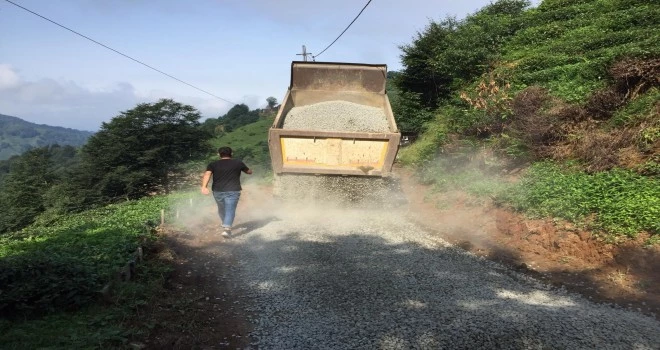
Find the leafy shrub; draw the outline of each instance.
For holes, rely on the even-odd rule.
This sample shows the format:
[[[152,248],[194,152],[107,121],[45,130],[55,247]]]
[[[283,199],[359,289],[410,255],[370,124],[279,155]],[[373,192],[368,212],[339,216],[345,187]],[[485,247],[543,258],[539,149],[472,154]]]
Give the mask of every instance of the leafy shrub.
[[[515,208],[537,217],[557,217],[576,222],[584,222],[593,214],[592,228],[601,230],[605,233],[613,236],[622,235],[634,237],[641,231],[647,231],[653,235],[660,234],[660,221],[656,220],[660,217],[660,183],[657,179],[644,177],[631,171],[618,169],[592,174],[576,171],[564,170],[552,163],[538,163],[531,168],[519,185],[502,194],[501,198],[509,203]]]
[[[643,175],[651,177],[655,177],[660,178],[660,154],[655,154],[653,157],[644,163],[637,167],[636,171]]]
[[[58,221],[47,226],[32,225],[21,231],[0,236],[0,310],[5,314],[30,314],[82,306],[93,299],[104,284],[110,280],[113,273],[127,262],[129,257],[137,248],[140,238],[153,238],[148,236],[145,227],[147,221],[158,219],[160,209],[167,207],[167,199],[163,197],[153,197],[147,199],[116,205],[63,217]]]
[[[439,148],[447,139],[447,130],[444,124],[440,123],[433,123],[428,126],[427,131],[414,143],[410,146],[401,150],[400,152],[399,159],[402,164],[415,166],[419,166],[433,159],[438,152]]]

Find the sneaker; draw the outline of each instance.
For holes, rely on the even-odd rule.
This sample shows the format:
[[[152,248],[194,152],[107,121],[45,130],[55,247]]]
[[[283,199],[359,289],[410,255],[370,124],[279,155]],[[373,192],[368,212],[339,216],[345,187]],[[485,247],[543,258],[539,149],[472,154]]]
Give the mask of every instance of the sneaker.
[[[227,228],[223,228],[223,231],[221,235],[226,238],[230,238],[231,236],[231,230]]]

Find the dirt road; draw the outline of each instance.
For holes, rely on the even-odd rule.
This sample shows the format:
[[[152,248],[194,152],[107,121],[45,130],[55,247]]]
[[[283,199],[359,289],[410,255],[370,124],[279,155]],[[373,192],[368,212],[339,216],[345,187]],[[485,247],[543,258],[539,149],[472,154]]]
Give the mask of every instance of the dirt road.
[[[379,211],[331,208],[323,204],[292,208],[273,203],[262,189],[247,187],[239,211],[239,229],[231,240],[222,239],[215,228],[213,203],[210,199],[198,207],[186,229],[171,232],[169,241],[176,255],[177,267],[170,284],[171,297],[156,301],[147,317],[164,321],[156,323],[144,344],[149,348],[360,349],[467,349],[484,348],[551,349],[609,348],[660,349],[660,322],[634,311],[591,302],[580,296],[548,286],[528,276],[450,245],[435,233],[410,222],[406,210]]]

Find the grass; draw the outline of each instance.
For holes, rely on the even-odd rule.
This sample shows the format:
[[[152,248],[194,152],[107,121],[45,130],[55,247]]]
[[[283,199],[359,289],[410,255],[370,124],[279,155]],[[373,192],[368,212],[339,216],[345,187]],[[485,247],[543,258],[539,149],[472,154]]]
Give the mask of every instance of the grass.
[[[421,172],[422,181],[433,184],[433,190],[439,192],[445,192],[455,190],[463,191],[478,197],[491,197],[499,195],[509,189],[511,185],[499,177],[493,175],[489,175],[477,169],[472,169],[466,168],[450,172],[446,172],[441,169],[442,165],[430,166]]]
[[[445,142],[446,142],[447,134],[446,128],[442,122],[429,124],[428,128],[416,142],[409,146],[400,150],[398,157],[400,162],[405,165],[414,166],[420,166],[433,159],[437,154],[439,146]]]

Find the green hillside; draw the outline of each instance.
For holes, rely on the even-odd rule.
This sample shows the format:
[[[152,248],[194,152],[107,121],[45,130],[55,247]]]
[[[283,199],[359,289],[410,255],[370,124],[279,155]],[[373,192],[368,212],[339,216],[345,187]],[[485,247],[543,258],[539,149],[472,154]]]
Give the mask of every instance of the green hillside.
[[[544,0],[538,7],[529,8],[529,2],[520,0],[499,0],[460,20],[450,18],[432,23],[409,44],[402,47],[404,69],[393,78],[398,93],[393,106],[398,125],[410,125],[423,132],[419,142],[401,151],[401,162],[421,170],[421,180],[441,191],[457,187],[477,195],[492,197],[498,202],[536,217],[556,217],[582,224],[609,239],[636,237],[641,231],[649,234],[658,242],[660,206],[660,55],[660,2],[647,0]],[[525,169],[521,181],[512,184],[499,176],[511,169]]]
[[[551,93],[570,102],[583,100],[595,90],[604,87],[609,83],[607,69],[617,61],[626,58],[644,59],[660,56],[660,31],[657,26],[660,21],[660,4],[651,1],[591,0],[572,1],[558,0],[545,0],[537,7],[524,13],[524,22],[528,23],[526,27],[517,32],[503,48],[502,63],[498,67],[499,71],[509,70],[513,82],[525,86],[536,84],[548,88]]]
[[[272,116],[264,116],[255,122],[237,128],[231,132],[222,135],[211,140],[211,143],[216,151],[221,146],[230,146],[234,151],[234,157],[242,160],[251,167],[257,167],[261,172],[270,170],[270,157],[268,147],[268,131],[274,120]],[[214,153],[207,159],[208,161],[217,159],[217,154]]]
[[[228,146],[235,149],[244,148],[252,148],[267,140],[268,136],[268,130],[271,126],[273,122],[273,118],[262,118],[255,122],[238,128],[231,132],[214,139],[212,142],[214,147]]]
[[[177,196],[147,198],[64,216],[53,222],[32,225],[20,231],[0,236],[0,315],[0,344],[7,349],[33,349],[40,348],[63,349],[100,347],[105,348],[124,348],[126,340],[134,331],[122,323],[139,307],[146,304],[154,289],[161,284],[166,267],[151,256],[148,248],[158,237],[152,223],[158,222],[161,209],[169,210],[169,205]],[[135,269],[139,275],[138,281],[121,283],[116,286],[112,307],[97,305],[99,292],[131,258],[139,245],[145,247],[148,260],[137,265]]]
[[[55,144],[62,145],[82,146],[93,133],[91,132],[31,123],[15,117],[0,114],[0,160],[5,160],[15,155],[21,154],[30,149],[37,147],[42,147]]]

